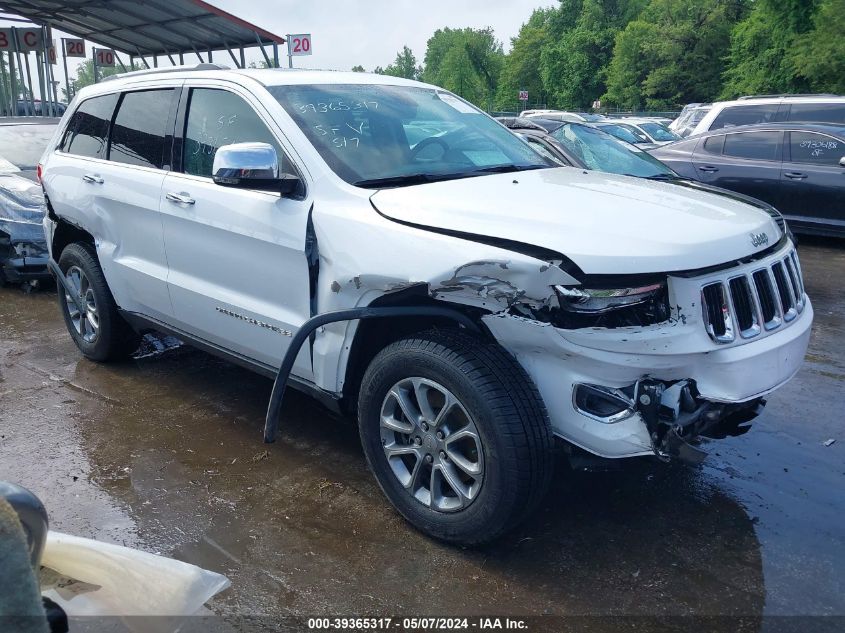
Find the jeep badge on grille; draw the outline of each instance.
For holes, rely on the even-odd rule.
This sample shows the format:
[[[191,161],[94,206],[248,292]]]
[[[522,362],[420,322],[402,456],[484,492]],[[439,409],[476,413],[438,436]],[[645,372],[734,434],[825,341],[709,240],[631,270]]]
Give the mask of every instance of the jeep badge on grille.
[[[751,233],[751,242],[754,247],[758,247],[763,245],[767,245],[769,241],[767,234],[764,232],[756,234]]]

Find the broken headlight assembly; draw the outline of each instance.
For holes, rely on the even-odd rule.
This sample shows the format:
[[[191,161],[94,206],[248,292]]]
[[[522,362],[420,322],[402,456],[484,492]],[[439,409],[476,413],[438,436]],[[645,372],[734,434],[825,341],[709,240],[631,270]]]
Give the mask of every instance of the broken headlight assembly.
[[[555,286],[555,290],[558,296],[561,308],[571,312],[591,314],[602,314],[616,309],[628,307],[648,302],[658,294],[665,291],[666,285],[664,281],[640,286],[617,288],[598,288],[592,289],[573,286]]]
[[[559,307],[548,309],[546,315],[536,315],[558,327],[569,329],[588,327],[602,327],[609,328],[652,325],[668,320],[670,312],[668,302],[667,282],[663,279],[625,284],[621,283],[574,286],[555,286]]]

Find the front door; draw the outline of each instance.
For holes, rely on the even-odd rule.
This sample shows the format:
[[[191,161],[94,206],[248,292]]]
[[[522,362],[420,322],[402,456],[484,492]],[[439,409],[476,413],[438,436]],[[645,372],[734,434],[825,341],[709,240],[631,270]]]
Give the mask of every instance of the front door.
[[[793,131],[789,133],[788,150],[781,173],[782,202],[779,209],[787,218],[809,227],[819,223],[837,228],[840,232],[845,232],[845,167],[839,164],[845,155],[845,142],[835,137],[808,131]]]
[[[294,333],[309,316],[309,289],[305,242],[310,200],[285,198],[276,193],[230,188],[215,184],[211,178],[214,155],[220,146],[243,142],[266,142],[277,148],[283,172],[296,172],[270,128],[269,119],[255,98],[240,89],[187,85],[182,98],[187,100],[177,125],[176,137],[183,136],[181,163],[165,179],[160,200],[169,270],[168,281],[177,327],[212,344],[276,368]],[[305,378],[312,377],[308,354],[301,354],[293,372]]]

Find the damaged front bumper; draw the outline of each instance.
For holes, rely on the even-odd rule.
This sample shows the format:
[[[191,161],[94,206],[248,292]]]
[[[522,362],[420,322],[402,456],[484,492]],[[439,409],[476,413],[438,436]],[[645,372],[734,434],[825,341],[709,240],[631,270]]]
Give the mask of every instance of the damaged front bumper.
[[[47,265],[48,259],[47,246],[45,240],[10,239],[0,232],[0,278],[9,283],[22,283],[46,281],[51,278]]]
[[[808,298],[802,313],[787,327],[758,339],[727,346],[716,346],[706,335],[700,319],[692,312],[666,323],[645,327],[562,329],[535,320],[504,313],[486,316],[483,321],[497,340],[517,358],[535,382],[546,405],[555,435],[596,455],[610,459],[645,455],[676,456],[697,461],[703,456],[688,443],[700,436],[721,437],[746,431],[744,424],[757,415],[764,403],[763,396],[789,380],[798,371],[807,348],[813,312]]]

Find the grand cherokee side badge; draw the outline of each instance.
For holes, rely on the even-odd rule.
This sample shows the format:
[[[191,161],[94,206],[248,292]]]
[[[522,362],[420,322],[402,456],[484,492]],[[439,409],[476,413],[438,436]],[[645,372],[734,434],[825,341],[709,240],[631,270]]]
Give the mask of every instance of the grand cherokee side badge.
[[[764,232],[756,234],[751,233],[751,242],[754,247],[758,247],[763,245],[767,245],[769,241],[767,234]]]
[[[253,318],[233,312],[227,309],[217,306],[214,310],[226,315],[256,326],[270,330],[285,336],[291,337],[292,333],[289,331],[267,323],[259,321]]]

